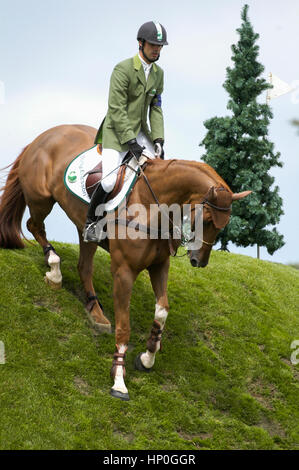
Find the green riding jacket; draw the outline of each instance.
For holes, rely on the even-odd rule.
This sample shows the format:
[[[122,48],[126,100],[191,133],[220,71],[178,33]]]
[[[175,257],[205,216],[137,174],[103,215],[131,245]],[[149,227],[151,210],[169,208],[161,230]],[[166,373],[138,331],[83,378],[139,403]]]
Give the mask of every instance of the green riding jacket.
[[[163,71],[159,66],[153,63],[147,82],[146,80],[143,67],[138,54],[134,57],[123,61],[116,65],[111,75],[108,106],[108,112],[97,133],[95,140],[95,144],[102,143],[103,147],[113,149],[120,151],[127,151],[129,147],[125,144],[130,140],[136,138],[141,129],[152,141],[158,138],[164,139],[164,129],[163,114],[161,106],[161,96],[163,89]],[[150,130],[147,122],[149,116]]]

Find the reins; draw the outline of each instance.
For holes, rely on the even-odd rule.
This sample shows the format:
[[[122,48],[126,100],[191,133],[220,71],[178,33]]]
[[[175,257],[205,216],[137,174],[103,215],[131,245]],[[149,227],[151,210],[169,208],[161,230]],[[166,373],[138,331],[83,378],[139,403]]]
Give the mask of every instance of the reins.
[[[121,165],[124,164],[128,167],[136,172],[141,174],[155,202],[159,208],[162,214],[167,217],[170,222],[172,226],[173,230],[177,230],[177,233],[181,233],[181,228],[175,225],[172,220],[162,207],[143,169],[135,155],[132,153],[136,160],[139,167],[137,171],[129,165],[129,160],[133,157],[129,158],[125,158]],[[231,210],[231,206],[227,208],[217,206],[211,203],[205,196],[202,202],[198,204],[203,206],[206,204],[211,207],[217,210],[222,211],[227,211]],[[169,237],[168,240],[169,244],[169,248],[171,256],[177,256],[178,247],[176,248],[173,247],[173,239],[172,235],[169,231],[167,234]],[[140,224],[136,224],[134,227],[135,230],[140,230],[146,232],[147,234],[151,234],[154,231],[146,225]],[[118,225],[123,225],[128,226],[133,221],[126,219],[125,220],[116,218],[115,223]],[[213,246],[215,242],[211,243],[199,238],[198,239],[199,241],[209,246]],[[162,233],[160,229],[156,229],[156,235],[161,236],[166,234]],[[187,240],[187,244],[195,239],[195,234],[191,239]],[[219,188],[219,191],[225,191],[225,188]],[[178,257],[186,256],[187,252],[183,255],[178,255]],[[191,212],[196,209],[195,207],[191,208]]]
[[[181,229],[173,224],[173,222],[170,218],[167,213],[162,210],[158,199],[154,191],[151,186],[149,181],[143,170],[143,169],[135,155],[133,154],[137,161],[141,175],[142,175],[152,195],[161,212],[164,213],[172,225],[174,230],[177,229],[181,234]],[[227,208],[217,206],[213,204],[205,197],[199,205],[203,206],[206,204],[213,208],[217,210],[223,211],[227,211],[231,210],[231,206]],[[169,232],[169,244],[170,252],[172,256],[177,256],[177,249],[174,249],[172,244],[173,238]],[[198,239],[199,241],[209,246],[213,246],[215,242],[211,243],[199,238]],[[224,191],[226,188],[219,188],[219,191]],[[194,237],[187,242],[189,242],[196,238],[194,234]],[[177,257],[184,257],[187,253]],[[194,206],[190,211],[196,210]],[[139,224],[138,226],[140,229],[141,227]]]

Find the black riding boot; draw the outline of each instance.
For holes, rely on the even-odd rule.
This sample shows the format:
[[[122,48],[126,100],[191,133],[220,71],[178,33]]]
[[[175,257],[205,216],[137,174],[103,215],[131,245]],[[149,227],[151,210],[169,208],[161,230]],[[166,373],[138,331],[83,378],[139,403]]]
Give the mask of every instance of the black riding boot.
[[[103,190],[101,182],[97,187],[92,195],[88,210],[87,217],[84,230],[83,231],[83,238],[85,242],[97,242],[101,239],[96,233],[97,217],[95,213],[98,206],[105,203],[107,199],[109,193]]]

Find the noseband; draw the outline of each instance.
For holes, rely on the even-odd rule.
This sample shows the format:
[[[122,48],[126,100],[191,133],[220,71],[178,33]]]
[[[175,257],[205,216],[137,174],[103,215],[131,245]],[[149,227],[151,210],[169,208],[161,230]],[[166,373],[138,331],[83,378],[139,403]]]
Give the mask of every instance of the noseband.
[[[232,207],[231,204],[228,208],[217,206],[213,204],[206,198],[204,198],[202,202],[199,204],[203,206],[206,205],[207,205],[217,210],[222,211],[230,211]],[[212,246],[216,243],[215,242],[211,243],[206,241],[199,238],[198,239],[198,240],[207,245]],[[226,191],[226,189],[224,188],[218,188],[218,191]],[[189,240],[189,242],[193,241],[195,238],[195,234],[193,238]],[[195,208],[194,206],[191,210],[191,211],[195,210]]]
[[[220,207],[213,204],[209,201],[206,199],[205,198],[201,204],[204,205],[206,204],[213,208],[217,210],[223,211],[227,211],[231,210],[232,206],[231,204],[228,208],[226,208]],[[220,188],[219,190],[226,190],[221,188]]]

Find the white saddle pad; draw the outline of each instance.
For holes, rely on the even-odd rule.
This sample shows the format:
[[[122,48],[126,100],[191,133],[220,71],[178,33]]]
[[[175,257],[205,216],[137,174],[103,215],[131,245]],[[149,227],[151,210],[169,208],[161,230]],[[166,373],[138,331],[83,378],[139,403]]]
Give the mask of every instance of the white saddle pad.
[[[88,176],[87,172],[91,170],[101,161],[102,157],[97,150],[97,145],[95,145],[78,155],[74,158],[65,170],[64,179],[64,183],[68,190],[77,197],[89,205],[90,198],[86,190],[86,180]],[[110,212],[117,208],[133,186],[138,176],[135,170],[138,170],[138,165],[135,158],[131,159],[129,164],[131,168],[127,167],[124,178],[124,184],[120,192],[112,199],[105,204],[105,211]],[[143,164],[147,159],[148,157],[142,156],[138,163]]]

